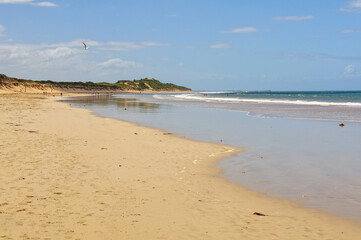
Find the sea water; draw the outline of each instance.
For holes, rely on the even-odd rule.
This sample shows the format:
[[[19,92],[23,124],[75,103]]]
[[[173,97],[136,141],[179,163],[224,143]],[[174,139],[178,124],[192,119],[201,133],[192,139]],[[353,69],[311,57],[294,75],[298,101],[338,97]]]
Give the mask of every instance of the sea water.
[[[307,206],[361,222],[361,92],[356,91],[332,92],[258,92],[225,91],[221,92],[203,92],[172,94],[100,95],[90,96],[70,100],[73,106],[90,108],[99,116],[112,117],[160,129],[193,139],[245,147],[245,151],[235,156],[222,160],[218,166],[224,170],[224,177],[232,181],[264,193],[269,196],[285,198],[298,201]],[[345,127],[339,127],[342,122]]]

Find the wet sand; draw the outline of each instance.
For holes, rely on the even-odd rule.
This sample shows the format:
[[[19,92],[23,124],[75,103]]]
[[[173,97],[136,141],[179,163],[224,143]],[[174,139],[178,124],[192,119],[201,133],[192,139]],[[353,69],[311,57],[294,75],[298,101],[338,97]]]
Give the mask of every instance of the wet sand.
[[[217,161],[243,150],[235,147],[195,141],[173,136],[164,132],[113,119],[97,117],[87,110],[72,108],[64,103],[54,102],[54,98],[40,95],[8,94],[0,96],[0,239],[11,239],[359,239],[361,232],[361,226],[357,223],[301,207],[293,202],[272,198],[268,198],[219,177],[219,171],[215,166]],[[267,216],[254,215],[255,211]]]

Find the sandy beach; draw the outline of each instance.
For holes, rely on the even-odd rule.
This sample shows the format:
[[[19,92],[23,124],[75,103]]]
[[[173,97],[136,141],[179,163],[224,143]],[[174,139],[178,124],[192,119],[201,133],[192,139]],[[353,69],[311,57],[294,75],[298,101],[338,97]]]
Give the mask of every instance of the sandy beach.
[[[55,102],[56,97],[39,94],[0,94],[0,239],[194,239],[359,239],[361,234],[361,224],[302,207],[296,203],[280,199],[269,198],[219,177],[220,170],[216,168],[217,160],[241,152],[242,148],[203,142],[198,142],[174,136],[164,132],[113,119],[97,117],[87,110],[73,108],[65,103]],[[266,216],[255,215],[255,211]]]

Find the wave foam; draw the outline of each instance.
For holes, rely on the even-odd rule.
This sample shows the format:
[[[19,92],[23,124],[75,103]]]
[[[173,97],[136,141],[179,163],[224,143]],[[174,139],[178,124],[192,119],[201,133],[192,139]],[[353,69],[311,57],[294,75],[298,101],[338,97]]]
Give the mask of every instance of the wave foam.
[[[208,97],[200,96],[189,94],[182,94],[178,95],[169,95],[165,96],[155,95],[152,97],[159,99],[166,99],[191,100],[209,102],[238,103],[236,102],[243,103],[254,103],[277,104],[282,104],[303,105],[326,106],[344,106],[361,107],[361,103],[357,102],[330,102],[316,101],[294,100],[269,99],[249,99],[218,97]]]

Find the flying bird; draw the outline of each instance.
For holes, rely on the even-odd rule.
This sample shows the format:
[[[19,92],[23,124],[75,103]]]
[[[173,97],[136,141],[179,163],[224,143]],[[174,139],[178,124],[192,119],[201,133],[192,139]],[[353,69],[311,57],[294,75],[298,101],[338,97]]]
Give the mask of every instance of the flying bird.
[[[88,46],[83,42],[82,42],[84,46],[84,50],[88,50]]]

